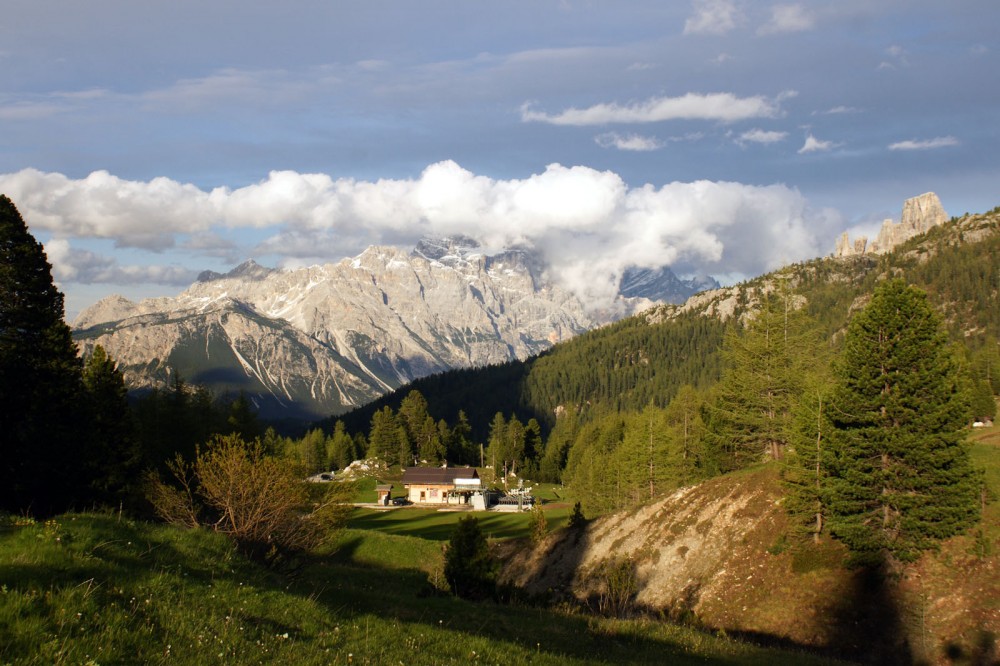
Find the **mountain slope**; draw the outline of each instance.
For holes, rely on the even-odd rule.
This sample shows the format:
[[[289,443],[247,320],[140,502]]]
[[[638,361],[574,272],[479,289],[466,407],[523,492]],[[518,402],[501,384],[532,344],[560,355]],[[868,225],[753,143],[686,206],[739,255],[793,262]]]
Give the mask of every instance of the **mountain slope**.
[[[175,298],[156,298],[134,303],[115,295],[83,311],[75,323],[75,336],[85,355],[100,343],[118,363],[130,388],[165,386],[175,373],[220,392],[245,391],[267,417],[296,417],[310,419],[345,411],[417,378],[457,368],[484,366],[530,357],[608,320],[588,312],[575,296],[545,279],[544,267],[535,254],[516,248],[488,257],[471,238],[423,240],[412,253],[385,247],[370,247],[359,256],[336,263],[290,271],[273,270],[248,261],[227,274],[204,272],[195,284]],[[623,314],[651,304],[645,297],[620,300],[619,308]],[[655,284],[643,293],[656,297]]]
[[[426,377],[343,417],[350,431],[366,430],[373,412],[386,404],[396,408],[409,390],[418,389],[428,401],[430,412],[437,418],[454,419],[459,409],[464,409],[475,427],[484,427],[497,410],[506,414],[516,411],[521,419],[536,418],[545,426],[553,425],[557,408],[587,405],[591,413],[606,409],[640,410],[651,402],[663,407],[684,383],[707,388],[719,377],[720,347],[724,329],[751,313],[762,295],[785,284],[796,293],[825,336],[835,345],[852,312],[862,306],[879,279],[897,275],[928,292],[935,307],[944,314],[954,337],[974,349],[988,339],[1000,339],[1000,207],[985,214],[968,216],[947,222],[905,242],[887,254],[824,258],[793,265],[743,283],[696,294],[681,305],[661,305],[596,330],[590,331],[523,362],[463,372],[460,377]]]

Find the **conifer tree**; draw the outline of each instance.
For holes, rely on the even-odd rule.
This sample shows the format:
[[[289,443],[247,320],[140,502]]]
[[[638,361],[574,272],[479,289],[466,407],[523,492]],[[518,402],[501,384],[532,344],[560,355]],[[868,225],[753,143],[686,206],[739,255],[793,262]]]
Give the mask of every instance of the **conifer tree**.
[[[804,392],[795,410],[792,437],[792,451],[783,470],[783,481],[788,491],[786,506],[797,532],[810,534],[814,542],[818,542],[826,527],[829,512],[828,499],[832,458],[829,442],[832,428],[829,418],[829,382],[818,381],[811,384]]]
[[[264,428],[261,424],[254,406],[244,391],[240,391],[237,397],[229,404],[227,417],[228,433],[237,435],[242,439],[249,442],[260,438],[264,433]]]
[[[939,540],[957,534],[975,521],[978,515],[976,475],[971,465],[962,430],[969,409],[957,365],[939,317],[931,307],[925,293],[897,279],[880,284],[867,307],[854,318],[848,329],[843,356],[836,368],[836,382],[829,409],[832,430],[830,443],[834,456],[830,482],[831,531],[853,550],[859,560],[873,560],[885,556],[907,562]]]
[[[478,451],[473,452],[473,444],[471,440],[471,426],[464,411],[460,410],[455,425],[447,431],[447,436],[442,440],[446,442],[446,454],[448,460],[458,463],[480,463]]]
[[[551,483],[557,483],[561,481],[570,448],[577,434],[578,420],[575,411],[568,411],[559,416],[554,427],[549,433],[539,465],[539,480]]]
[[[442,442],[439,429],[437,424],[431,416],[427,415],[421,425],[416,432],[416,442],[420,459],[436,464],[445,459],[445,448]]]
[[[705,425],[702,418],[703,398],[693,386],[686,384],[680,388],[665,410],[664,421],[669,436],[673,460],[672,464],[679,483],[687,483],[698,477],[704,477],[714,472],[714,466],[705,449]]]
[[[356,448],[356,442],[346,431],[343,421],[338,420],[335,424],[333,433],[329,439],[328,444],[328,464],[330,469],[344,469],[352,462],[359,457],[360,453]]]
[[[734,328],[727,332],[723,346],[724,372],[717,389],[712,418],[713,438],[725,468],[733,469],[766,459],[779,460],[784,454],[790,438],[791,415],[810,361],[818,345],[813,324],[802,308],[796,306],[793,295],[786,290],[779,294],[764,295],[760,309],[742,330]]]
[[[457,596],[470,599],[484,599],[492,597],[495,592],[499,564],[490,553],[488,543],[475,516],[468,516],[459,520],[450,538],[445,555],[444,575],[453,593]]]
[[[400,449],[399,432],[401,428],[395,415],[391,408],[387,406],[375,412],[372,418],[368,439],[367,457],[380,459],[389,465],[400,464],[409,465],[408,457],[400,461]]]
[[[44,513],[61,510],[80,499],[80,493],[89,481],[81,471],[82,461],[86,459],[85,423],[79,400],[82,393],[81,363],[69,329],[63,319],[63,296],[53,284],[50,265],[41,244],[34,239],[13,202],[0,194],[0,423],[3,430],[3,464],[0,469],[0,506],[11,510]]]
[[[137,486],[142,460],[142,455],[138,443],[134,417],[127,401],[127,391],[122,374],[102,346],[96,345],[85,364],[83,374],[83,383],[86,390],[86,408],[90,418],[90,445],[85,462],[92,496],[95,501],[115,505],[131,498],[132,492]]]

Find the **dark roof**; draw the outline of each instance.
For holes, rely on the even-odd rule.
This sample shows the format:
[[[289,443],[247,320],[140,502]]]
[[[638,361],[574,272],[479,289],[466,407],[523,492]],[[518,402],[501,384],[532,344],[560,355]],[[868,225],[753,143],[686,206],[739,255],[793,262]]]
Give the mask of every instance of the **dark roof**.
[[[476,469],[471,467],[410,467],[403,470],[402,483],[406,485],[429,484],[454,484],[455,478],[479,478]]]
[[[376,487],[376,491],[389,491],[393,489],[393,485],[391,484],[377,484]]]

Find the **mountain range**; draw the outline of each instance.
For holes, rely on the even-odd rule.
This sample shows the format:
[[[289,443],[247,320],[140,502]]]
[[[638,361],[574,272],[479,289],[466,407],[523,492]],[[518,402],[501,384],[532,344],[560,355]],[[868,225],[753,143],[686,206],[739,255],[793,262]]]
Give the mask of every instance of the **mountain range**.
[[[136,304],[120,296],[109,296],[83,311],[72,325],[84,356],[99,344],[117,361],[131,390],[165,387],[177,376],[221,394],[242,391],[253,401],[264,418],[313,419],[347,411],[415,379],[450,369],[484,366],[532,356],[585,331],[662,302],[681,302],[698,290],[719,286],[712,278],[679,279],[668,269],[627,269],[613,311],[590,312],[576,296],[547,279],[543,259],[529,249],[513,248],[489,256],[472,238],[460,237],[423,240],[410,252],[391,247],[371,246],[358,256],[330,264],[293,270],[273,270],[250,260],[223,274],[207,270],[179,296],[146,299]]]

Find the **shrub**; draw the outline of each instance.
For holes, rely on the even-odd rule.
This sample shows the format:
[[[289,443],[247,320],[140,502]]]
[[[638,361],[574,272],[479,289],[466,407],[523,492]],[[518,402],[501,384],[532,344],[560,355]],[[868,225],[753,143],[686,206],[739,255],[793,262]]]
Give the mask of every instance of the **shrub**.
[[[545,537],[547,533],[547,520],[541,507],[540,503],[536,503],[531,512],[531,539],[532,543],[537,544],[541,542]]]
[[[598,594],[596,599],[598,612],[604,615],[612,617],[625,617],[632,610],[639,587],[636,564],[631,555],[610,557],[600,561],[590,573],[590,578],[598,584]]]
[[[273,563],[290,555],[307,551],[332,538],[345,522],[349,509],[345,502],[353,491],[348,484],[327,484],[327,491],[318,502],[311,501],[307,486],[284,461],[266,454],[259,441],[248,444],[237,435],[218,436],[189,463],[179,456],[167,466],[173,479],[169,484],[156,476],[150,476],[147,495],[159,515],[168,522],[188,527],[203,526],[228,535],[248,555]]]

